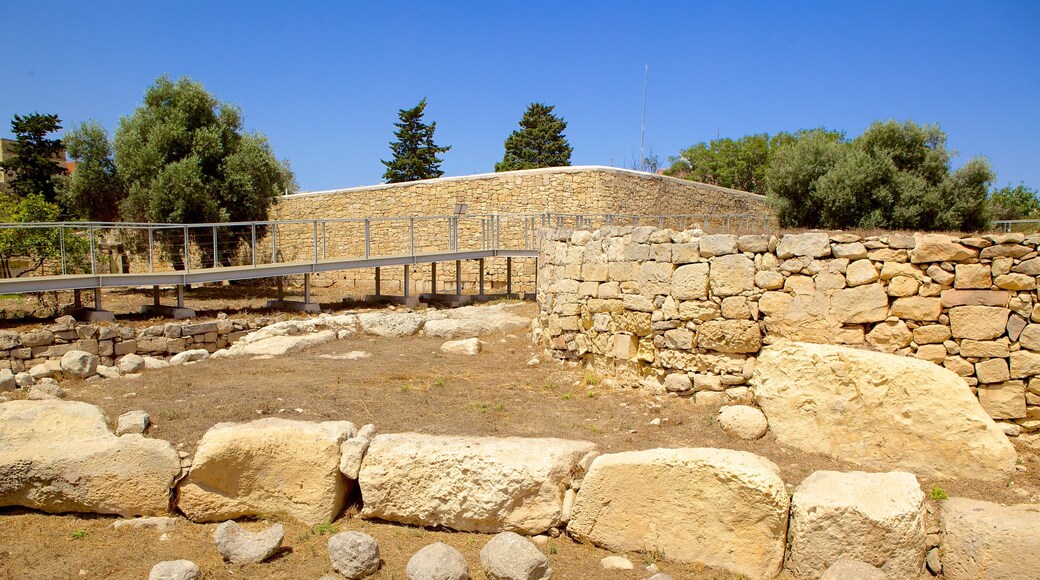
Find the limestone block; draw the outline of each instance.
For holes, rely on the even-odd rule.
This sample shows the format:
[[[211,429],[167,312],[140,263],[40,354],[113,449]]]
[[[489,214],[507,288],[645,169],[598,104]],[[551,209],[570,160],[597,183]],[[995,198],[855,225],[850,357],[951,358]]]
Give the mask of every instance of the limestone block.
[[[581,541],[587,541],[614,551],[653,552],[668,560],[699,563],[754,578],[771,578],[779,573],[783,560],[789,498],[776,465],[752,453],[722,449],[653,449],[604,455],[596,459],[583,481],[568,528],[569,533]]]
[[[944,576],[947,580],[1016,579],[1040,569],[1040,505],[1030,504],[1003,506],[993,503],[964,498],[952,497],[940,505],[940,523],[945,533],[940,548]]]
[[[721,306],[721,312],[723,317],[729,319],[753,319],[752,311],[747,298],[740,296],[731,296],[723,299]]]
[[[955,277],[954,273],[945,271],[937,264],[933,264],[927,267],[926,273],[933,281],[943,286],[950,286],[953,284]]]
[[[167,442],[135,434],[118,437],[111,432],[101,408],[81,402],[52,400],[39,401],[15,400],[0,405],[0,506],[21,506],[53,513],[75,512],[130,515],[161,515],[169,512],[171,486],[180,472],[180,460],[174,448]]]
[[[975,370],[974,365],[963,358],[959,356],[948,356],[943,363],[943,366],[962,377],[968,377],[974,375]]]
[[[341,444],[356,433],[354,425],[344,421],[318,423],[277,418],[265,418],[247,423],[219,423],[208,430],[199,443],[189,474],[179,485],[179,509],[191,520],[201,522],[220,521],[248,516],[269,515],[294,518],[309,525],[330,521],[338,515],[349,490],[347,481],[339,469]]]
[[[630,311],[626,311],[616,317],[617,324],[620,330],[640,336],[648,336],[652,334],[652,322],[650,313]],[[577,331],[577,328],[572,329]]]
[[[682,320],[710,321],[721,316],[720,305],[708,301],[698,300],[696,301],[685,301],[679,304],[679,318]]]
[[[941,291],[941,299],[944,307],[949,308],[960,306],[983,306],[1006,307],[1010,300],[1011,296],[1007,291],[999,290],[963,290],[950,289]]]
[[[1023,274],[1007,274],[998,276],[994,279],[994,283],[998,288],[1015,291],[1026,291],[1036,289],[1036,282],[1034,277]]]
[[[883,287],[879,284],[870,284],[837,291],[831,297],[829,312],[830,316],[842,324],[854,324],[884,321],[888,316],[888,297]]]
[[[910,264],[896,261],[885,261],[879,275],[882,280],[890,280],[898,276],[904,276],[911,277],[919,281],[923,281],[924,276],[923,272],[916,267]]]
[[[684,350],[691,350],[696,345],[694,333],[688,329],[682,328],[667,330],[664,334],[665,348]]]
[[[933,324],[931,325],[921,326],[913,330],[913,337],[915,343],[922,344],[941,343],[950,338],[952,334],[948,326],[940,324]]]
[[[867,257],[867,251],[864,245],[860,242],[853,242],[849,243],[836,243],[832,245],[832,253],[835,258],[846,258],[850,260],[860,260]]]
[[[966,260],[978,256],[978,251],[958,243],[957,238],[941,234],[914,234],[915,245],[910,254],[911,263],[942,262],[957,262]]]
[[[951,331],[954,338],[965,338],[977,340],[990,340],[1002,336],[1005,332],[1010,311],[1004,308],[985,306],[961,306],[949,309]]]
[[[768,424],[765,415],[757,408],[746,405],[729,405],[721,408],[718,417],[718,422],[723,431],[737,438],[747,440],[753,440],[761,438],[767,432]]]
[[[701,256],[706,257],[712,257],[733,254],[737,252],[737,236],[728,234],[711,234],[700,237],[699,251]]]
[[[978,396],[981,405],[993,419],[1014,419],[1026,417],[1025,384],[1020,380],[1012,380],[1001,383],[978,385]],[[979,382],[984,382],[981,377]],[[995,359],[1003,362],[1003,359]]]
[[[1006,360],[1001,358],[996,358],[978,362],[975,365],[976,375],[980,383],[997,383],[1009,380],[1010,377],[1008,364]]]
[[[780,444],[841,459],[872,469],[906,469],[923,476],[945,479],[961,478],[1003,481],[1013,472],[1017,453],[960,377],[933,364],[912,358],[828,345],[787,342],[764,347],[759,355],[751,381],[759,404],[769,420],[770,430]]]
[[[674,266],[670,263],[652,262],[645,262],[641,265],[637,276],[637,280],[640,284],[671,283],[674,270]]]
[[[804,256],[816,258],[829,256],[831,254],[830,239],[828,234],[821,232],[811,232],[800,234],[787,234],[782,237],[776,249],[777,256],[782,259]]]
[[[816,290],[816,286],[813,278],[809,276],[799,275],[791,275],[785,280],[784,291],[794,294],[809,295],[815,294]]]
[[[890,314],[897,317],[907,320],[926,321],[937,321],[942,311],[942,306],[940,298],[931,298],[915,296],[899,297],[892,303]]]
[[[789,536],[790,550],[785,569],[795,577],[815,580],[841,558],[850,558],[870,564],[884,571],[891,578],[917,578],[923,569],[925,554],[924,495],[916,478],[912,473],[900,472],[881,473],[818,471],[801,481],[792,497]]]
[[[882,352],[891,353],[902,348],[909,346],[912,340],[912,334],[907,325],[901,320],[894,321],[885,321],[878,324],[866,335],[866,341]]]
[[[925,344],[920,346],[915,354],[917,358],[931,362],[935,364],[942,364],[945,360],[948,353],[945,346],[941,344]]]
[[[622,296],[622,302],[625,309],[635,311],[652,313],[656,308],[653,301],[642,295],[636,295],[626,294]]]
[[[1031,253],[1032,249],[1026,246],[1020,245],[1016,243],[994,245],[983,249],[979,255],[980,259],[986,259],[1003,256],[1019,259]]]
[[[672,284],[671,295],[678,300],[699,300],[708,298],[709,276],[709,265],[705,263],[681,265],[673,273],[671,283]]]
[[[1016,265],[1012,268],[1012,272],[1025,274],[1031,276],[1040,276],[1040,257],[1025,260]]]
[[[711,263],[709,276],[711,292],[716,296],[722,297],[739,294],[743,292],[752,290],[754,286],[755,272],[754,263],[751,259],[739,254],[716,257]]]
[[[539,534],[561,523],[564,494],[572,479],[583,475],[582,460],[591,453],[598,453],[598,446],[589,442],[551,439],[437,436],[413,433],[377,435],[372,441],[362,465],[359,482],[364,503],[362,517],[422,526],[442,526],[457,530],[490,533],[513,531],[523,534]]]
[[[957,264],[955,267],[956,274],[954,286],[957,289],[989,289],[992,284],[990,265],[985,264]]]
[[[1022,331],[1019,337],[1019,342],[1023,349],[1024,348],[1035,351],[1040,351],[1040,324],[1028,324]]]
[[[774,290],[782,288],[784,284],[784,276],[778,272],[770,271],[758,271],[755,275],[755,285],[760,288],[767,290]]]
[[[745,320],[714,320],[703,323],[698,329],[698,347],[703,349],[726,353],[755,353],[762,347],[762,339],[760,327],[756,322]]]
[[[968,339],[962,340],[960,344],[960,354],[965,357],[984,358],[1008,358],[1010,353],[1009,350],[1009,343],[1006,337],[993,341],[979,341]]]
[[[738,237],[737,244],[737,249],[741,252],[760,253],[764,253],[768,251],[768,245],[769,237],[765,235],[743,235]]]

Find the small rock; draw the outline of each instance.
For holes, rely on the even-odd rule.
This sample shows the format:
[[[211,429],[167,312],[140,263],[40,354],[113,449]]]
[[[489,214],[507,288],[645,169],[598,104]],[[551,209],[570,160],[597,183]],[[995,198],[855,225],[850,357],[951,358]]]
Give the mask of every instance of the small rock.
[[[1001,422],[997,422],[997,426],[1003,431],[1006,436],[1011,437],[1018,437],[1021,433],[1021,426],[1013,423]]]
[[[730,435],[745,440],[752,440],[760,438],[766,433],[768,425],[765,415],[757,408],[745,405],[721,406],[719,413],[718,420],[721,428]]]
[[[932,573],[938,575],[943,571],[938,548],[931,548],[926,555],[926,563],[927,567]]]
[[[39,383],[32,386],[29,389],[27,398],[30,400],[55,400],[64,398],[66,394],[64,390],[54,382],[50,382],[40,381]]]
[[[874,566],[861,561],[848,559],[840,559],[833,564],[820,576],[819,580],[888,580],[888,575]]]
[[[328,540],[328,554],[333,567],[340,574],[351,580],[357,580],[372,575],[379,569],[380,561],[378,542],[372,537],[360,532],[350,531],[335,534]]]
[[[105,379],[111,379],[118,378],[122,375],[116,367],[111,367],[103,365],[98,365],[97,370],[96,368],[97,375]]]
[[[209,352],[204,349],[191,349],[176,354],[170,359],[169,364],[172,366],[203,360],[209,357]]]
[[[619,556],[609,556],[602,559],[601,562],[603,569],[608,570],[632,570],[634,566],[632,562],[626,558]]]
[[[446,544],[438,542],[427,546],[415,553],[408,562],[406,568],[406,572],[408,580],[469,580],[468,566],[462,554],[454,548]]]
[[[161,561],[151,569],[148,580],[193,580],[200,577],[200,569],[194,562],[187,560]]]
[[[673,577],[665,573],[656,573],[648,579],[651,580],[675,580]]]
[[[139,517],[137,518],[118,520],[113,523],[113,529],[120,529],[125,528],[132,529],[146,529],[164,532],[172,531],[178,518],[170,517]]]
[[[0,369],[0,389],[5,389],[9,390],[17,388],[17,384],[15,378],[15,374],[9,369]]]
[[[653,418],[649,423],[650,426],[659,426],[662,422],[660,418]]]
[[[474,337],[469,339],[449,341],[443,343],[440,349],[443,353],[461,354],[469,356],[474,356],[480,353],[483,343],[478,339]]]
[[[32,386],[35,382],[32,376],[27,372],[21,372],[14,375],[15,383],[18,388],[26,388]]]
[[[513,532],[503,532],[498,534],[487,543],[481,550],[480,555],[481,565],[490,580],[548,580],[552,574],[551,566],[548,560],[534,544],[522,536]]]
[[[545,548],[548,544],[550,538],[546,535],[540,534],[530,538],[535,545],[540,548]]]
[[[214,533],[214,539],[217,548],[225,560],[235,564],[254,563],[261,562],[272,555],[280,546],[284,536],[284,527],[280,524],[276,524],[261,532],[251,532],[241,528],[236,522],[228,520],[219,526]]]
[[[527,362],[527,366],[538,366],[540,363],[540,359],[536,357],[533,358],[532,358]]]
[[[357,437],[345,440],[341,445],[341,451],[339,468],[342,474],[349,479],[357,480],[361,467],[362,461],[370,443],[369,438]]]
[[[148,428],[150,421],[150,417],[148,413],[142,410],[135,410],[123,414],[118,417],[117,422],[116,434],[121,435],[131,433],[144,433]]]
[[[99,361],[99,357],[86,351],[76,350],[72,350],[65,353],[62,357],[60,362],[60,366],[62,373],[69,377],[80,378],[86,378],[95,374]]]
[[[144,368],[150,370],[166,368],[170,366],[168,362],[164,360],[155,358],[153,357],[147,356],[143,358],[144,364]]]

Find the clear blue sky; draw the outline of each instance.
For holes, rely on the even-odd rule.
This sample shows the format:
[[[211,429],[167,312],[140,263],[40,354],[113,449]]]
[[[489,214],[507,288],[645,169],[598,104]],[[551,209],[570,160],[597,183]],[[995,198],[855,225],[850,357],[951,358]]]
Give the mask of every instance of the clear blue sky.
[[[428,97],[427,119],[437,121],[437,143],[452,146],[442,167],[449,176],[488,172],[502,156],[504,142],[530,101],[549,102],[567,120],[574,164],[629,165],[639,152],[644,63],[650,65],[646,141],[663,160],[696,142],[716,137],[824,126],[857,135],[874,120],[889,118],[941,123],[960,164],[976,154],[990,158],[1000,185],[1020,182],[1040,188],[1040,2],[838,2],[449,2],[202,2],[7,2],[2,10],[0,135],[9,136],[9,119],[13,113],[58,113],[67,126],[95,117],[110,131],[141,102],[145,88],[163,73],[200,80],[217,98],[241,105],[248,129],[265,132],[279,157],[289,159],[303,191],[380,183],[397,110]]]

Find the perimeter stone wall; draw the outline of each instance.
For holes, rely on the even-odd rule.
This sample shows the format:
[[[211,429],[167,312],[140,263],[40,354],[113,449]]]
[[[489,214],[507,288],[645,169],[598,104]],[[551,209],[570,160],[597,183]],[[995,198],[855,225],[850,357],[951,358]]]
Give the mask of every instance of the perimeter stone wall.
[[[282,196],[273,210],[272,220],[310,220],[334,218],[378,218],[440,215],[452,216],[458,204],[466,204],[466,212],[459,222],[459,249],[480,249],[487,236],[477,215],[496,214],[597,214],[666,215],[719,213],[752,215],[771,220],[773,214],[765,204],[764,196],[674,178],[614,168],[589,166],[539,169],[429,180]],[[317,245],[321,257],[364,256],[364,223],[329,224],[315,235],[313,224],[281,225],[275,235],[280,260],[309,259]],[[415,222],[413,239],[407,219],[395,222],[371,221],[371,255],[409,253],[413,242],[417,252],[445,251],[450,228],[448,220]],[[531,249],[536,248],[536,234],[541,222],[515,217],[501,217],[499,236],[503,243],[516,247],[528,239]],[[513,260],[514,291],[533,291],[535,268],[533,259]],[[485,260],[485,276],[488,289],[505,287],[505,259]],[[351,270],[332,274],[360,288],[370,289],[374,283],[371,270]],[[443,264],[438,271],[438,292],[455,292],[455,264]],[[430,292],[430,266],[416,266],[412,275],[413,292]],[[390,292],[400,291],[401,267],[382,269],[383,290]],[[473,290],[479,275],[476,262],[462,263],[463,289]],[[269,235],[262,246],[265,254],[271,250]]]
[[[538,282],[540,337],[556,357],[583,360],[624,382],[716,402],[747,397],[747,383],[762,345],[781,339],[849,345],[924,359],[945,367],[964,378],[993,418],[1014,423],[1028,431],[1040,429],[1040,309],[1037,293],[1040,233],[1027,237],[1019,233],[960,238],[936,234],[861,236],[844,233],[815,232],[782,236],[706,234],[699,230],[676,231],[651,227],[607,227],[594,232],[562,230],[544,231]]]

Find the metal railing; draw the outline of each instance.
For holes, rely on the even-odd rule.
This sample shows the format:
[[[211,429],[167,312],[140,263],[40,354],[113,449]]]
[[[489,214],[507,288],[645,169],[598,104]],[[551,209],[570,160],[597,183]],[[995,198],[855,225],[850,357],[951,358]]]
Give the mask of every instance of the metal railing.
[[[766,216],[738,214],[702,214],[655,216],[607,214],[495,214],[352,218],[187,224],[77,222],[0,224],[0,234],[27,247],[25,272],[17,272],[17,263],[6,276],[61,276],[133,273],[186,273],[227,269],[254,269],[280,264],[353,262],[343,267],[364,267],[367,261],[391,257],[409,257],[486,252],[535,252],[538,248],[538,231],[543,228],[594,229],[607,226],[652,226],[679,229],[698,227],[710,231],[745,233],[775,228],[775,220]]]
[[[1040,231],[1040,219],[1019,219],[1015,220],[993,220],[993,228],[997,231],[1008,233],[1013,232],[1033,233]]]

